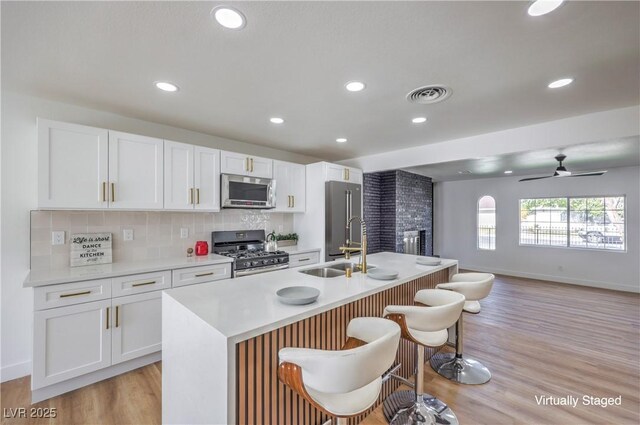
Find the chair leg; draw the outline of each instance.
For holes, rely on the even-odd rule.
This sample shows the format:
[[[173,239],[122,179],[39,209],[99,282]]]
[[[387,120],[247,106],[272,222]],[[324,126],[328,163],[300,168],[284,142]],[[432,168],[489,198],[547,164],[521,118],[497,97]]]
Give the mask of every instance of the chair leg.
[[[483,384],[487,382],[491,379],[491,373],[483,364],[473,359],[463,357],[463,312],[456,323],[456,353],[437,353],[432,357],[430,362],[432,369],[442,376],[452,381],[463,384]]]
[[[458,425],[458,421],[456,416],[446,404],[434,397],[424,392],[424,347],[414,343],[416,365],[414,379],[414,391],[398,391],[390,395],[385,401],[384,410],[385,416],[391,425],[426,425],[444,423],[452,425]]]

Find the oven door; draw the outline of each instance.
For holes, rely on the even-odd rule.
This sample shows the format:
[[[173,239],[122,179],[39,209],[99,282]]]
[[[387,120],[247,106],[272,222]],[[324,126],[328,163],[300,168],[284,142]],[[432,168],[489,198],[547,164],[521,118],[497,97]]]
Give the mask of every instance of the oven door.
[[[278,270],[286,269],[289,267],[288,264],[278,264],[276,265],[272,265],[259,267],[237,271],[234,271],[234,277],[239,277],[251,275],[268,272]]]
[[[221,204],[222,208],[246,208],[267,209],[275,207],[275,180],[269,179],[226,174],[222,174],[221,179]]]

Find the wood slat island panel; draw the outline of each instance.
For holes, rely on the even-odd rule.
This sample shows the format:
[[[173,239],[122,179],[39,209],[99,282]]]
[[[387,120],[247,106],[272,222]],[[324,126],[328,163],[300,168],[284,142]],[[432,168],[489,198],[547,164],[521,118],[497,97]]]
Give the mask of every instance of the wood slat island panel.
[[[277,379],[278,351],[285,347],[301,347],[328,350],[339,350],[347,339],[346,330],[348,323],[355,317],[381,317],[384,309],[388,305],[412,305],[415,294],[418,290],[434,288],[437,284],[448,281],[452,267],[405,283],[272,331],[236,344],[236,420],[238,424],[308,425],[321,424],[329,418],[313,407]],[[412,375],[415,367],[413,347],[409,342],[401,340],[396,360],[403,365],[397,373],[406,378]],[[368,411],[352,420],[351,425],[359,422],[400,385],[397,381],[389,380],[383,386],[381,394],[376,404]],[[436,350],[426,348],[425,359],[429,359]]]

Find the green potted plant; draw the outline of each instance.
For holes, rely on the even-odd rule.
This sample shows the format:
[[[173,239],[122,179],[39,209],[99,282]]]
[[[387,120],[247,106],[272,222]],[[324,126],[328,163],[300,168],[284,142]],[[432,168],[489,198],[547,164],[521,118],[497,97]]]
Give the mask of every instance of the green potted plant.
[[[288,234],[276,234],[275,237],[279,247],[292,246],[297,245],[298,240],[299,238],[297,234],[295,233],[292,233]]]

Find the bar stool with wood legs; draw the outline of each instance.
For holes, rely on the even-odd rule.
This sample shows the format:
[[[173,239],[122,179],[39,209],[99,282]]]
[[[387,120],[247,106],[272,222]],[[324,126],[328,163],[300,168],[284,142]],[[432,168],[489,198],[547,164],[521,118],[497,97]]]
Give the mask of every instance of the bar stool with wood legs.
[[[483,384],[491,380],[491,373],[483,364],[471,358],[463,357],[463,315],[461,315],[456,325],[456,353],[438,353],[432,357],[430,362],[433,369],[440,375],[454,382],[465,384]],[[437,284],[437,288],[453,291],[463,294],[467,300],[464,306],[464,312],[476,314],[482,309],[478,300],[488,297],[491,290],[495,277],[492,273],[460,273],[452,276],[449,283]]]
[[[280,350],[278,376],[280,380],[291,388],[317,409],[331,416],[338,417],[337,424],[346,424],[348,418],[362,414],[377,401],[382,387],[382,374],[391,367],[395,360],[400,336],[400,327],[392,321],[381,318],[365,317],[352,319],[347,328],[347,340],[342,350],[336,351],[288,347]]]
[[[461,294],[440,289],[425,289],[417,292],[414,299],[418,303],[425,306],[387,306],[384,311],[383,316],[399,324],[402,331],[402,338],[415,343],[417,370],[415,376],[413,399],[410,406],[404,408],[395,413],[390,423],[394,425],[405,424],[431,424],[436,423],[436,416],[440,419],[437,423],[447,423],[453,425],[458,423],[455,415],[448,406],[441,401],[423,392],[424,378],[424,347],[438,348],[448,341],[448,329],[459,320],[466,298]],[[389,398],[390,404],[393,399],[393,393]]]

